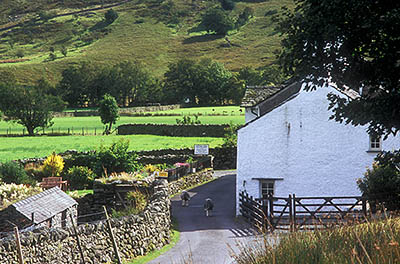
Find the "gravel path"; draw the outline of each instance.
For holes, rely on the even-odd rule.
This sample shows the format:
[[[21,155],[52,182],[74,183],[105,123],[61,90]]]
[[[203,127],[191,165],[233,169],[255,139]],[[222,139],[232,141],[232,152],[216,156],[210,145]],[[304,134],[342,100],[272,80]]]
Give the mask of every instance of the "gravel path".
[[[169,263],[178,264],[184,263],[207,264],[217,264],[234,263],[231,257],[231,252],[230,247],[237,251],[236,244],[245,242],[251,238],[253,233],[247,224],[240,222],[235,219],[235,180],[236,176],[235,171],[217,171],[214,175],[218,179],[189,191],[191,198],[188,207],[182,207],[179,195],[172,198],[172,214],[178,220],[181,236],[179,241],[176,246],[169,251],[149,263],[154,264],[165,264]],[[211,217],[206,217],[203,208],[204,200],[209,197],[214,201],[214,209]]]

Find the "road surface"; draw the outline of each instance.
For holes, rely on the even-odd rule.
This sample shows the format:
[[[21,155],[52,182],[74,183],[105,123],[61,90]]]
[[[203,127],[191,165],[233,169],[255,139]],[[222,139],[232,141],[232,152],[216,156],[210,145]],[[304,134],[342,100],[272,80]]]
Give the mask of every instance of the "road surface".
[[[217,171],[214,176],[219,178],[218,179],[189,191],[191,198],[188,207],[182,207],[179,195],[172,198],[172,215],[178,220],[180,233],[180,240],[172,249],[150,262],[152,264],[181,264],[185,263],[204,264],[226,264],[234,263],[233,258],[230,256],[232,251],[230,247],[237,252],[237,243],[243,243],[252,238],[253,230],[246,224],[235,219],[235,171]],[[203,205],[206,198],[211,198],[214,202],[214,209],[211,217],[206,217],[203,209]]]

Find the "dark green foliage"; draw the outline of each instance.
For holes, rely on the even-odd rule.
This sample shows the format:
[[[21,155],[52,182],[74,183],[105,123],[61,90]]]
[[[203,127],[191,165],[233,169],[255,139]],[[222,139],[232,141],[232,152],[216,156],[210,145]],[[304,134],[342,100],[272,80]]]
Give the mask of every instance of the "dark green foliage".
[[[118,17],[118,13],[114,10],[113,9],[109,9],[105,14],[104,16],[105,18],[106,23],[109,24],[113,23]]]
[[[31,179],[29,177],[22,166],[15,162],[11,161],[4,163],[0,164],[0,180],[4,182],[5,183],[26,184],[31,184],[35,182]]]
[[[51,61],[53,61],[58,57],[54,54],[56,53],[50,52],[48,60],[49,59]]]
[[[0,83],[0,109],[6,117],[5,121],[13,121],[26,127],[29,135],[34,135],[34,130],[40,127],[45,128],[51,126],[53,117],[52,112],[55,111],[62,111],[64,108],[64,102],[57,96],[52,95],[54,92],[53,88],[44,80],[40,80],[36,85],[31,87],[19,86],[14,83]]]
[[[179,125],[188,125],[201,124],[200,120],[198,119],[198,115],[194,114],[194,118],[192,118],[188,115],[185,115],[181,118],[183,119],[176,119],[176,123]]]
[[[110,147],[101,146],[97,154],[96,163],[95,167],[97,175],[108,175],[114,172],[132,172],[138,169],[140,166],[137,161],[137,155],[131,152],[128,153],[129,144],[129,140],[122,139],[114,143]]]
[[[233,10],[235,7],[235,2],[231,0],[219,0],[221,4],[221,7],[225,10]]]
[[[16,56],[19,58],[23,58],[25,55],[24,51],[22,49],[18,49],[16,52]]]
[[[56,12],[52,11],[46,11],[42,10],[44,11],[40,11],[38,15],[41,20],[46,21],[50,20],[52,18],[57,15]]]
[[[115,98],[108,94],[104,94],[103,98],[99,103],[99,107],[98,111],[101,119],[101,122],[106,125],[106,126],[104,133],[108,135],[111,131],[112,125],[116,123],[116,122],[119,118],[119,109],[116,101]]]
[[[184,59],[170,65],[168,70],[164,76],[164,90],[166,101],[170,103],[188,103],[194,105],[222,105],[226,103],[237,102],[243,95],[243,86],[236,78],[236,76],[226,69],[223,64],[206,59],[198,63],[191,60]]]
[[[244,25],[248,22],[250,18],[254,16],[254,10],[252,8],[248,7],[247,6],[239,16],[236,22],[236,28],[238,28]]]
[[[225,128],[225,132],[226,132],[223,139],[223,144],[220,146],[223,147],[236,147],[237,145],[237,131],[240,127],[240,125],[236,125],[231,122],[229,126],[230,127]]]
[[[62,46],[60,52],[61,50],[62,55],[65,57],[66,57],[68,52],[66,47],[64,46]]]
[[[202,24],[206,30],[210,33],[210,32],[214,32],[219,35],[225,35],[229,32],[228,31],[233,29],[234,27],[234,23],[231,17],[223,10],[219,8],[213,8],[211,9],[207,10],[202,19]]]
[[[64,178],[68,181],[69,185],[72,190],[83,189],[91,188],[93,184],[94,179],[96,178],[96,174],[89,168],[84,166],[74,166],[70,168],[69,168]]]
[[[363,178],[358,180],[358,185],[364,196],[368,198],[372,206],[376,206],[378,204],[382,204],[389,210],[400,210],[400,151],[395,151],[393,152],[384,152],[380,154],[375,158],[375,162],[372,169],[368,169]]]
[[[306,82],[309,89],[331,82],[335,83],[342,89],[347,86],[356,91],[364,89],[361,98],[354,100],[341,99],[334,95],[330,95],[331,107],[334,111],[333,117],[336,121],[350,123],[354,125],[369,125],[369,132],[386,135],[395,134],[400,130],[400,72],[399,68],[400,56],[398,49],[400,45],[400,35],[397,31],[400,27],[400,1],[380,1],[360,0],[356,1],[340,0],[323,0],[319,1],[309,0],[298,0],[294,12],[287,10],[284,18],[281,22],[279,29],[285,37],[282,43],[284,48],[279,59],[286,73]]]
[[[254,69],[249,67],[245,67],[240,70],[238,78],[244,81],[246,86],[275,86],[280,84],[289,78],[282,73],[277,65],[268,65],[270,66],[265,66],[258,69]]]

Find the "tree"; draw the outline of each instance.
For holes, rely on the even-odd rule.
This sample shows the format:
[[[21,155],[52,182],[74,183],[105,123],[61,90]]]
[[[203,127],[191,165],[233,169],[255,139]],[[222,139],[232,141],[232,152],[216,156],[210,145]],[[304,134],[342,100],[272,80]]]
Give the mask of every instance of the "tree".
[[[114,22],[118,17],[118,13],[114,10],[113,9],[109,9],[105,14],[104,16],[107,24],[110,24]]]
[[[105,129],[104,134],[109,134],[111,131],[112,125],[116,123],[116,122],[119,118],[119,113],[118,111],[119,109],[116,101],[115,98],[108,94],[104,94],[103,98],[99,103],[99,108],[98,110],[101,118],[101,122],[106,125]]]
[[[229,14],[219,8],[212,8],[214,9],[209,9],[205,14],[202,19],[202,23],[204,27],[208,32],[212,32],[212,31],[219,35],[226,35],[228,31],[233,29],[234,27],[234,23],[232,19],[229,15]]]
[[[62,54],[65,58],[67,55],[68,51],[66,47],[67,46],[62,46],[60,51],[61,51]]]
[[[380,1],[360,0],[356,1],[338,0],[334,1],[328,0],[315,1],[311,0],[297,0],[297,5],[294,11],[286,10],[284,19],[280,21],[279,28],[285,37],[282,42],[283,50],[279,57],[282,66],[286,73],[308,83],[307,89],[313,89],[318,85],[323,85],[333,81],[341,89],[348,87],[356,91],[363,90],[361,96],[354,100],[343,99],[333,95],[329,96],[334,113],[333,117],[336,121],[350,123],[354,125],[369,125],[369,133],[387,135],[398,133],[400,126],[400,53],[397,49],[400,45],[400,35],[397,30],[400,26],[400,1]]]
[[[0,111],[3,111],[5,121],[13,121],[26,127],[29,135],[34,135],[34,130],[37,128],[44,128],[52,126],[53,112],[56,111],[62,111],[64,107],[64,102],[57,96],[51,95],[52,87],[44,80],[40,80],[35,86],[29,87],[16,85],[15,82],[11,83],[0,83]]]
[[[57,88],[59,94],[60,94],[64,101],[66,101],[70,107],[80,107],[85,106],[89,103],[92,97],[92,93],[97,93],[97,91],[93,89],[94,81],[100,70],[91,64],[84,62],[77,66],[71,66],[65,69],[62,73],[62,78]],[[101,96],[105,93],[103,93],[99,96]]]
[[[372,167],[372,169],[368,169],[363,178],[358,180],[357,183],[359,188],[365,197],[367,197],[373,207],[377,204],[384,204],[387,209],[392,210],[396,210],[400,209],[400,172],[399,168],[400,160],[400,151],[395,151],[393,152],[382,152],[376,157]]]

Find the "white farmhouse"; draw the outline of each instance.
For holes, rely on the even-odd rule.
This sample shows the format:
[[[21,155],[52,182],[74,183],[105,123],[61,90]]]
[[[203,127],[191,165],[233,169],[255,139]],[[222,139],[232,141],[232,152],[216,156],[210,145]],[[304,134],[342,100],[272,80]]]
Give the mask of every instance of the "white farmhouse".
[[[310,92],[304,91],[302,85],[297,82],[286,86],[265,88],[256,87],[247,90],[242,106],[246,107],[246,124],[238,132],[237,167],[237,180],[236,184],[237,198],[237,214],[239,214],[238,207],[238,193],[244,190],[255,198],[265,197],[269,194],[279,197],[287,197],[290,193],[299,196],[353,196],[361,194],[356,183],[357,179],[363,177],[366,167],[370,166],[378,152],[382,150],[391,150],[400,148],[400,137],[389,136],[386,140],[370,137],[365,126],[354,126],[329,120],[332,113],[328,108],[329,104],[327,96],[330,92],[343,97],[355,98],[359,95],[353,91],[341,92],[331,86],[327,87],[322,87]]]

